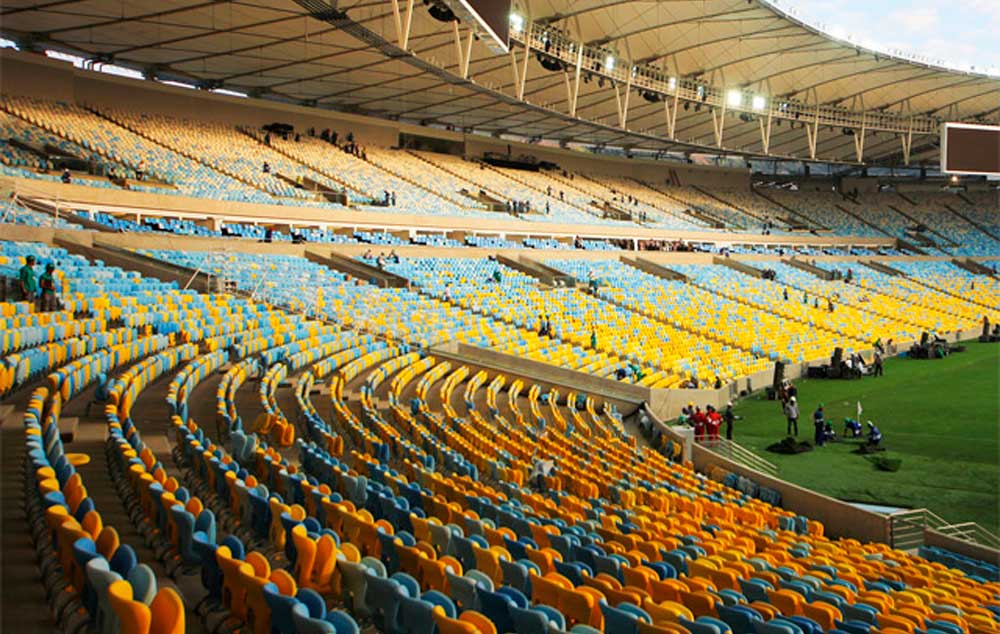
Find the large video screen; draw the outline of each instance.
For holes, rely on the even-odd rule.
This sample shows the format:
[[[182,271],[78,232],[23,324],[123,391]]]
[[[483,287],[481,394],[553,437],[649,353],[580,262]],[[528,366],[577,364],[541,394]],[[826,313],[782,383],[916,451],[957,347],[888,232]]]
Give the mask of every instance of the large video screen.
[[[945,123],[942,129],[941,150],[941,170],[946,173],[979,175],[1000,175],[1000,127],[983,125],[956,123]]]
[[[499,44],[506,50],[509,45],[509,25],[511,5],[510,0],[460,0],[463,5],[477,16],[480,23]]]

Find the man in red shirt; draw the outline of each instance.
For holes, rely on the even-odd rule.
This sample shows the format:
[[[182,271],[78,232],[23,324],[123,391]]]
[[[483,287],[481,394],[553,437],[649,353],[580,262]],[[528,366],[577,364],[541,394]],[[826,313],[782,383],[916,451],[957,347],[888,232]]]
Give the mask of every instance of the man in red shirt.
[[[709,440],[716,441],[720,440],[719,432],[722,421],[722,416],[711,404],[706,407],[708,411],[706,424],[707,436]]]
[[[692,421],[694,428],[696,441],[701,442],[705,440],[706,427],[708,420],[706,413],[702,412],[701,408],[696,406],[694,415],[692,417]]]

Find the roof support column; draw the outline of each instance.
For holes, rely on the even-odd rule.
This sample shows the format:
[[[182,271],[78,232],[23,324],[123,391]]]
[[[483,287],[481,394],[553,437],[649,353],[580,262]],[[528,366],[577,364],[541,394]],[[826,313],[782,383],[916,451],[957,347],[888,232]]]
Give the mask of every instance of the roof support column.
[[[671,140],[675,139],[677,113],[679,106],[679,88],[675,88],[672,107],[669,98],[664,98],[664,103],[667,126],[668,135]]]
[[[908,130],[901,135],[904,163],[907,167],[910,165],[913,131],[913,119],[911,116],[909,123]]]
[[[725,122],[726,109],[726,102],[724,99],[721,109],[717,114],[716,109],[710,107],[710,113],[712,117],[713,126],[717,148],[722,148]]]
[[[809,147],[810,158],[815,160],[817,150],[818,138],[819,116],[819,106],[817,103],[815,110],[814,119],[812,123],[805,123]]]
[[[515,50],[512,45],[509,49],[509,54],[511,62],[511,66],[513,79],[513,86],[515,86],[515,91],[520,85],[520,76],[517,58]]]
[[[578,47],[577,61],[576,61],[572,94],[570,101],[570,116],[575,118],[581,78],[583,51],[583,47],[582,45]]]
[[[523,62],[520,77],[520,82],[518,86],[517,93],[518,99],[523,101],[524,97],[527,75],[528,63],[530,56],[530,37],[525,37],[525,49]]]
[[[615,95],[619,121],[619,125],[622,129],[626,129],[630,95],[631,91],[631,76],[630,74],[625,87],[624,100],[618,88],[618,83],[613,84]]]
[[[761,134],[763,153],[765,154],[769,154],[769,150],[771,131],[772,128],[773,112],[769,107],[766,122],[762,119],[758,117],[758,121]]]
[[[471,60],[471,51],[474,38],[474,31],[470,28],[468,33],[467,40],[464,62],[462,70],[462,75],[463,79],[468,79],[469,73],[469,68]]]
[[[396,27],[398,44],[403,50],[407,49],[411,29],[412,21],[414,0],[407,0],[405,24],[402,18],[402,13],[400,9],[400,0],[392,0],[394,21]]]
[[[862,124],[860,130],[853,130],[856,155],[856,159],[859,163],[863,162],[863,156],[865,141],[867,121],[867,112],[862,112]]]

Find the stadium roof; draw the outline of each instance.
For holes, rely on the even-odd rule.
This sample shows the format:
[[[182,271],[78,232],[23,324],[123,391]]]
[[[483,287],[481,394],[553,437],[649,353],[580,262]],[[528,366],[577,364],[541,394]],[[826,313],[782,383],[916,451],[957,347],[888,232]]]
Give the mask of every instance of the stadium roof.
[[[422,0],[268,0],[215,1],[207,0],[6,0],[0,13],[3,34],[27,48],[64,50],[106,63],[141,69],[146,75],[245,92],[257,96],[500,135],[657,150],[759,155],[851,162],[858,158],[858,132],[864,127],[862,154],[864,162],[902,163],[907,144],[913,161],[937,161],[937,119],[1000,122],[1000,79],[876,53],[827,36],[760,0],[517,0],[512,10],[519,18],[511,54],[498,54],[480,41],[469,44],[467,24],[456,25],[435,19]],[[577,87],[576,61],[582,41],[586,54],[603,63],[582,64]],[[633,65],[632,77],[656,77],[658,89],[627,78]],[[522,43],[528,39],[534,47],[526,62]]]

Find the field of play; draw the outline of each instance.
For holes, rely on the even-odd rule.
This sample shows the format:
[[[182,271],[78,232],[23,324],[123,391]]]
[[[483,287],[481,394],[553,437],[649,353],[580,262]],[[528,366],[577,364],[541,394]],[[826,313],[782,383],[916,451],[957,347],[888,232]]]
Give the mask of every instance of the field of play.
[[[889,359],[885,364],[885,377],[852,380],[805,379],[798,382],[800,409],[799,440],[813,441],[812,413],[820,401],[839,435],[843,432],[843,418],[855,417],[858,400],[864,409],[862,421],[873,420],[884,434],[885,456],[903,461],[898,472],[881,471],[862,456],[852,453],[857,444],[841,441],[797,455],[781,455],[766,451],[767,446],[785,437],[785,420],[779,403],[756,395],[737,404],[736,441],[778,465],[781,478],[842,500],[910,508],[925,507],[952,523],[976,521],[995,533],[1000,525],[1000,443],[1000,345],[971,343],[966,351],[940,360]]]

